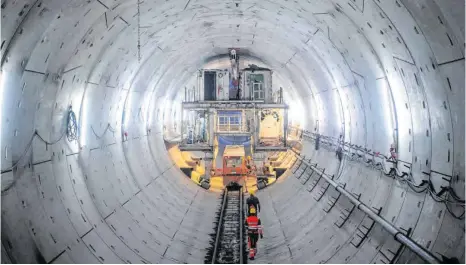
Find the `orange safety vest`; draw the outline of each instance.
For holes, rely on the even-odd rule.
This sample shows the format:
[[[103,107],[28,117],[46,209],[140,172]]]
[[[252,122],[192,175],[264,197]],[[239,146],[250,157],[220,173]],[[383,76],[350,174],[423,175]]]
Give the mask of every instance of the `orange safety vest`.
[[[260,219],[256,216],[250,215],[252,216],[247,217],[246,221],[248,230],[248,232],[256,234],[262,234],[262,227],[260,223]]]

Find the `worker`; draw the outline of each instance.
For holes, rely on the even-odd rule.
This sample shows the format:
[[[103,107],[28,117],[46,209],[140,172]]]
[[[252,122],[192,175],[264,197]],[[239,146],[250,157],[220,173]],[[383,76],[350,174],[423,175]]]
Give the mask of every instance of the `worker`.
[[[251,173],[252,166],[251,165],[252,163],[251,156],[248,156],[246,160],[246,164],[247,172],[248,175],[251,175],[252,171]]]
[[[264,162],[263,170],[263,174],[266,176],[272,175],[271,174],[271,164],[269,163],[265,164]]]
[[[257,243],[259,239],[259,234],[261,239],[262,237],[263,239],[263,233],[261,223],[261,221],[257,216],[255,208],[250,209],[250,214],[246,219],[245,226],[246,224],[248,234],[248,238],[249,258],[254,261],[255,256],[257,253]]]
[[[248,207],[249,215],[251,214],[251,210],[253,209],[257,212],[260,212],[260,203],[258,198],[254,195],[254,191],[252,190],[250,190],[250,197],[247,198],[246,203]]]
[[[236,99],[239,100],[241,95],[241,90],[242,89],[238,88],[237,89]]]

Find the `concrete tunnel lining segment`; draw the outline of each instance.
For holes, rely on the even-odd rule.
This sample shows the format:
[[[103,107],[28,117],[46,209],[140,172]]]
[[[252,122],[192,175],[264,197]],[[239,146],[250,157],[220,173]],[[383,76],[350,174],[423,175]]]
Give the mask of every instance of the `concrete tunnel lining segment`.
[[[337,138],[387,154],[392,143],[396,146],[400,170],[410,170],[416,183],[430,179],[436,192],[448,184],[464,199],[464,1],[422,0],[289,1],[269,0],[217,1],[213,0],[145,1],[140,3],[141,61],[138,63],[137,34],[137,1],[102,0],[98,1],[62,0],[32,1],[2,1],[1,146],[2,189],[15,179],[14,187],[2,193],[2,259],[30,264],[42,260],[54,263],[197,263],[203,261],[217,206],[217,194],[200,189],[187,179],[169,158],[163,141],[164,127],[174,115],[184,87],[191,85],[193,74],[203,65],[222,61],[221,55],[230,47],[237,47],[254,60],[260,60],[274,71],[287,91],[287,101],[300,103],[306,130]],[[345,229],[337,229],[332,222],[339,218],[338,211],[323,212],[324,203],[314,201],[300,180],[290,175],[258,195],[264,202],[265,241],[263,261],[350,263],[386,262],[399,243],[386,238],[387,233],[376,225],[360,248],[351,247],[351,236],[359,224],[368,221],[359,213],[351,217]],[[464,222],[456,220],[444,206],[427,195],[414,193],[407,187],[353,161],[344,160],[341,164],[333,153],[324,150],[314,151],[312,142],[304,141],[302,153],[336,176],[367,204],[383,207],[382,216],[398,227],[412,228],[414,240],[433,252],[464,260]],[[79,123],[79,141],[62,140],[51,146],[36,138],[22,157],[35,130],[47,141],[58,139],[63,132],[63,120],[71,104]],[[397,262],[420,262],[419,258],[405,250],[397,257]],[[18,167],[4,172],[18,161]]]

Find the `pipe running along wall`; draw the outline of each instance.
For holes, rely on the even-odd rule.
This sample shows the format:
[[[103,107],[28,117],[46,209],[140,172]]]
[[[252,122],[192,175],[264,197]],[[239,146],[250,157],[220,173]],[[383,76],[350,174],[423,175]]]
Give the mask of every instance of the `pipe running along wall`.
[[[179,103],[198,68],[221,58],[231,47],[238,48],[241,54],[259,60],[272,69],[289,103],[297,102],[296,120],[303,120],[304,129],[389,155],[391,144],[395,148],[399,172],[409,172],[415,185],[429,180],[436,193],[448,185],[464,201],[464,2],[452,0],[254,1],[179,0],[169,1],[78,0],[16,1],[2,0],[1,65],[1,97],[2,259],[14,262],[86,263],[202,262],[208,246],[217,204],[217,194],[200,189],[184,177],[167,155],[163,137],[177,132],[170,120],[175,116],[180,117]],[[364,203],[383,207],[382,216],[396,227],[412,228],[414,240],[428,250],[464,260],[464,223],[459,219],[465,206],[455,202],[450,205],[451,215],[443,203],[438,203],[430,196],[416,193],[396,181],[382,178],[382,173],[346,159],[340,162],[333,154],[324,150],[313,151],[314,143],[303,141],[303,151],[360,196]],[[285,223],[279,230],[280,244],[288,244],[292,256],[281,255],[291,262],[372,262],[382,256],[379,250],[393,249],[393,242],[384,240],[382,232],[369,234],[361,249],[353,249],[349,241],[353,232],[325,226],[325,222],[337,219],[339,215],[325,213],[318,202],[308,202],[312,193],[301,191],[296,178],[289,177],[260,194],[282,211],[268,214],[270,224],[291,215],[308,234],[301,234]],[[61,137],[66,131],[69,106],[76,115],[77,137]],[[416,262],[416,257],[404,250],[398,261]],[[323,247],[313,248],[317,237]],[[312,254],[303,252],[304,247],[314,250]]]

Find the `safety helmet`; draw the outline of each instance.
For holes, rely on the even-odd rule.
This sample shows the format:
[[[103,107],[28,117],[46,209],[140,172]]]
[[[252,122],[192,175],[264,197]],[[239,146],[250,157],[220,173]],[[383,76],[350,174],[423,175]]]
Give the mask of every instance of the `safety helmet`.
[[[251,215],[252,214],[256,214],[256,209],[253,207],[251,207],[249,211]]]
[[[255,194],[254,190],[250,190],[249,193],[250,195],[254,195]]]
[[[247,159],[250,160],[251,160],[251,156],[248,156]]]

